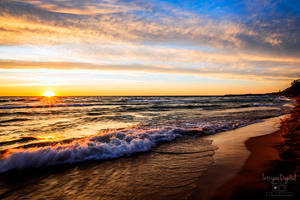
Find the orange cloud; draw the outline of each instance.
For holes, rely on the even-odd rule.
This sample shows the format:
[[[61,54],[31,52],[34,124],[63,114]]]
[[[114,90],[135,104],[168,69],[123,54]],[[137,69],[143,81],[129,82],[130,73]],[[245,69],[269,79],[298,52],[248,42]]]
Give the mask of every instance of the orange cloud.
[[[213,68],[208,69],[202,68],[183,68],[171,66],[149,65],[134,64],[112,65],[106,65],[87,63],[81,63],[59,62],[38,62],[16,61],[0,61],[0,68],[8,70],[21,69],[37,70],[42,69],[69,70],[76,70],[113,71],[134,72],[147,73],[170,74],[192,75],[199,76],[212,77],[224,79],[264,79],[292,80],[299,77],[300,73],[294,74],[294,70],[291,74],[290,72],[285,73],[280,71],[280,69],[262,72],[263,73],[259,73],[255,71],[245,73],[244,70],[231,70]]]
[[[111,71],[115,73],[145,73],[207,77],[221,79],[268,80],[288,81],[300,77],[300,64],[298,43],[297,34],[291,33],[282,29],[277,30],[262,28],[271,26],[268,24],[263,24],[254,20],[248,24],[226,17],[216,20],[207,16],[158,5],[153,5],[148,2],[131,1],[126,3],[119,1],[110,0],[100,3],[92,1],[50,0],[11,1],[3,0],[0,4],[0,61],[0,69],[4,72],[19,70],[24,70],[25,75],[28,71],[49,70],[64,71],[66,75],[69,71],[87,72]],[[14,84],[32,85],[41,84],[37,80],[29,83],[25,80]],[[9,49],[13,52],[19,46],[25,47],[19,53],[5,53]],[[30,50],[38,47],[44,48],[42,52]],[[289,20],[293,23],[293,19]]]

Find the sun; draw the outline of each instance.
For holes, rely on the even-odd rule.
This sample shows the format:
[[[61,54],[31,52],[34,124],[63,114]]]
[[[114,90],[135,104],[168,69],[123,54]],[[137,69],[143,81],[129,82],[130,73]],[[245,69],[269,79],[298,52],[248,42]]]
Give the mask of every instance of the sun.
[[[54,92],[50,91],[45,91],[43,94],[43,96],[47,97],[51,97],[55,96]]]

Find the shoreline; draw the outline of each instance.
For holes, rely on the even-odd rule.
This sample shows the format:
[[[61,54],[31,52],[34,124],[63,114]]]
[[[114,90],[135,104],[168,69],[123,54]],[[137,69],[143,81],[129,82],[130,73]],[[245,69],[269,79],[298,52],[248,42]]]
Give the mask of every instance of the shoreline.
[[[270,134],[259,136],[249,138],[245,143],[246,147],[251,153],[247,160],[239,172],[232,178],[216,190],[210,199],[241,199],[266,198],[295,199],[299,198],[300,183],[299,178],[299,148],[300,100],[298,97],[297,104],[288,118],[281,121],[281,126],[279,130]],[[280,178],[279,183],[274,180]]]
[[[236,176],[243,167],[251,153],[247,148],[245,144],[247,140],[254,137],[258,137],[273,133],[274,131],[278,131],[279,129],[280,120],[287,117],[287,115],[283,115],[276,117],[266,119],[261,122],[256,123],[237,129],[220,133],[213,135],[204,137],[204,139],[208,139],[214,142],[211,144],[218,146],[219,148],[215,153],[214,158],[215,162],[199,179],[197,183],[197,187],[189,197],[190,200],[208,199],[212,199],[216,191],[226,183]],[[226,199],[224,196],[219,199]]]
[[[247,148],[251,153],[250,155],[241,169],[235,176],[220,187],[216,191],[212,197],[212,199],[232,199],[261,197],[265,197],[267,192],[272,190],[272,189],[269,183],[263,181],[264,172],[268,171],[272,169],[272,161],[280,160],[279,151],[280,150],[274,147],[281,145],[285,142],[279,137],[280,131],[275,132],[267,135],[253,137],[247,140],[245,144]]]
[[[121,199],[125,196],[129,199],[211,199],[215,192],[239,173],[250,155],[250,152],[244,144],[250,138],[271,133],[279,129],[280,120],[284,115],[277,117],[269,118],[262,121],[232,130],[221,132],[217,134],[200,137],[192,137],[188,139],[179,140],[159,146],[156,150],[145,153],[137,154],[134,156],[109,160],[81,163],[77,165],[63,166],[56,168],[45,168],[38,170],[33,169],[31,172],[38,175],[31,176],[31,174],[21,172],[17,174],[13,173],[7,174],[0,183],[3,187],[0,191],[0,198],[6,199],[35,197],[36,199],[41,198],[46,196],[50,198],[94,199],[100,196],[109,199]],[[81,190],[91,191],[87,193],[80,193]],[[219,149],[215,150],[216,145]]]
[[[243,143],[250,137],[270,133],[278,129],[278,122],[281,117],[270,118],[260,122],[236,129],[202,137],[179,140],[173,143],[167,143],[159,147],[159,151],[163,150],[165,153],[151,152],[138,154],[134,156],[98,162],[90,162],[69,166],[62,166],[59,168],[48,168],[32,171],[35,175],[19,173],[18,174],[12,173],[2,176],[0,198],[7,199],[29,198],[38,199],[46,196],[53,199],[63,198],[82,199],[94,199],[100,196],[110,199],[123,199],[124,195],[129,199],[189,199],[193,193],[199,191],[203,193],[197,194],[195,199],[200,196],[210,196],[219,187],[235,175],[239,171],[250,154]],[[191,147],[196,148],[194,150],[200,151],[199,147],[206,149],[206,152],[198,153],[191,153]],[[92,191],[88,193],[79,193],[83,190]],[[82,190],[72,189],[69,188],[83,188]],[[220,147],[215,152],[215,146]],[[217,166],[212,163],[217,161]],[[188,151],[187,154],[180,153]],[[202,188],[199,188],[199,183]]]

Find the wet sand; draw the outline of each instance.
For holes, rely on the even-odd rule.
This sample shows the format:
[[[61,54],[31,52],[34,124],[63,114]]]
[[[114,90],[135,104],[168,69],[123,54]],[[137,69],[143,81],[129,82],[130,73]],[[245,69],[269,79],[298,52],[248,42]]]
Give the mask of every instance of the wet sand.
[[[212,199],[220,199],[245,198],[262,197],[266,196],[267,192],[271,190],[270,184],[263,181],[263,177],[264,173],[272,168],[271,162],[275,161],[280,159],[279,150],[274,146],[280,145],[285,141],[279,136],[279,130],[277,132],[263,136],[254,137],[246,141],[246,145],[251,153],[245,164],[239,172],[233,178],[217,189],[217,192],[213,195]]]
[[[298,98],[298,104],[294,109],[290,116],[281,121],[281,125],[280,130],[268,135],[253,137],[246,141],[246,147],[251,153],[251,154],[241,169],[234,177],[218,188],[210,198],[211,199],[294,199],[299,199],[300,184],[299,177],[300,168],[299,167],[300,145],[300,102]]]
[[[228,199],[227,188],[222,189],[224,193],[218,191],[222,188],[222,186],[236,176],[239,172],[246,162],[251,153],[245,144],[248,139],[254,137],[264,137],[264,135],[269,134],[275,131],[279,131],[280,120],[284,118],[285,116],[278,117],[267,119],[262,122],[257,123],[244,127],[235,130],[229,131],[206,137],[204,138],[213,140],[212,144],[219,147],[214,156],[215,161],[214,165],[210,167],[206,173],[198,180],[198,187],[189,198],[189,199],[193,200],[200,199],[200,200],[205,199],[220,198],[218,199]],[[216,190],[220,196],[215,196]],[[237,185],[234,185],[233,188],[237,188]]]

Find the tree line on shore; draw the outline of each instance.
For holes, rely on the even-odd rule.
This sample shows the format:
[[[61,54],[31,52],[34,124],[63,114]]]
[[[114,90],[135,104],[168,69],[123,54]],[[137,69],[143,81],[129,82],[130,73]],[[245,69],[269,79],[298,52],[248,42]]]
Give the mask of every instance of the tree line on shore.
[[[291,97],[296,97],[300,95],[300,79],[296,80],[294,80],[291,84],[291,86],[282,91],[274,93],[271,94],[284,96]]]

